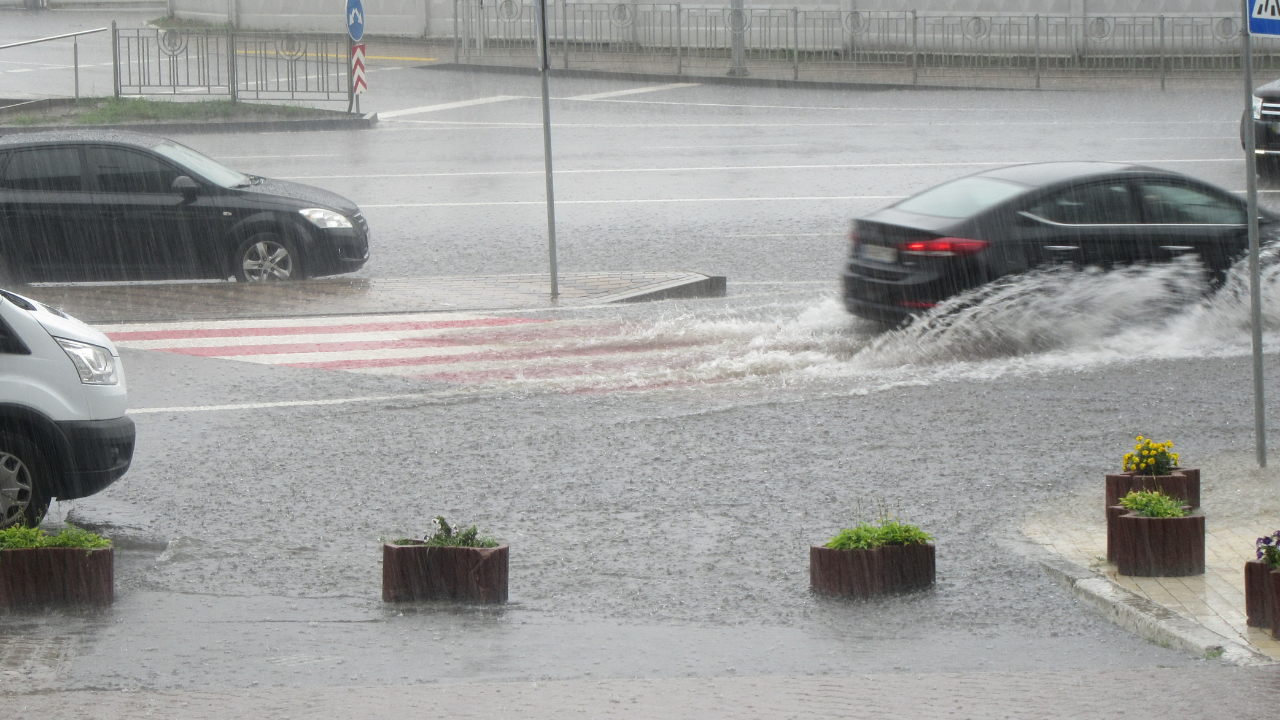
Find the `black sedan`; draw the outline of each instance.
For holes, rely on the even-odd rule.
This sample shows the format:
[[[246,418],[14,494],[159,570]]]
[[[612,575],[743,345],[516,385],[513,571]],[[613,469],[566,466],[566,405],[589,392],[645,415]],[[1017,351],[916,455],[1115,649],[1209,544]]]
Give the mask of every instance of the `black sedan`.
[[[1220,281],[1233,261],[1247,251],[1246,201],[1226,191],[1184,175],[1148,167],[1114,163],[1066,162],[1022,165],[983,172],[940,185],[856,221],[849,258],[842,278],[846,308],[855,315],[889,323],[898,323],[962,291],[1004,276],[1055,263],[1108,267],[1118,264],[1165,261],[1193,253]],[[1263,222],[1272,222],[1273,216],[1263,213]]]
[[[242,281],[286,280],[356,271],[368,258],[368,227],[356,204],[338,195],[305,185],[241,174],[175,141],[133,133],[88,131],[61,131],[0,137],[0,273],[17,282],[235,278]]]

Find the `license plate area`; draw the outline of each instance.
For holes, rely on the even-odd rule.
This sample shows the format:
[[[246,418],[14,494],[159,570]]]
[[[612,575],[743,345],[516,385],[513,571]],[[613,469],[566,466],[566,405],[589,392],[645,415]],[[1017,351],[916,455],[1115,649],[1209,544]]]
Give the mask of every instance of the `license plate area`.
[[[893,263],[897,262],[898,252],[896,248],[870,244],[863,244],[859,246],[859,258],[886,263]]]

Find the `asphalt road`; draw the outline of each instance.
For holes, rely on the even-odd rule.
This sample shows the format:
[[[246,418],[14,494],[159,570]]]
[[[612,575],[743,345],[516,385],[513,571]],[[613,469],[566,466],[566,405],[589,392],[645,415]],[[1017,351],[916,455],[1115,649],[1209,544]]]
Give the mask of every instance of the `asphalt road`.
[[[1251,398],[1242,305],[1226,293],[1203,304],[1185,267],[1114,275],[1048,275],[1021,280],[1012,301],[885,335],[845,317],[833,297],[848,219],[943,180],[1002,163],[1074,159],[1143,161],[1242,190],[1235,87],[1162,93],[854,92],[696,86],[598,98],[645,84],[560,79],[553,85],[561,261],[566,270],[687,269],[730,276],[730,298],[534,314],[593,319],[712,342],[718,353],[656,388],[619,392],[521,382],[471,385],[271,366],[125,350],[135,409],[433,393],[436,397],[281,408],[140,412],[134,470],[84,507],[132,523],[171,549],[123,549],[117,567],[118,603],[106,612],[7,616],[3,633],[46,642],[70,688],[218,688],[503,680],[1148,668],[1216,665],[1146,643],[1080,605],[1029,557],[1017,528],[1029,510],[1101,481],[1138,433],[1174,438],[1182,455],[1203,466],[1251,452]],[[186,136],[178,139],[246,171],[316,184],[348,195],[364,206],[374,234],[368,277],[538,272],[545,261],[540,129],[534,79],[405,68],[375,73],[365,110],[393,111],[506,96],[515,98],[398,116],[364,132]],[[485,527],[512,546],[511,603],[503,608],[385,606],[379,599],[379,538],[421,532],[437,512]],[[807,590],[807,550],[877,503],[932,531],[939,545],[938,587],[911,597],[855,603],[814,598]]]

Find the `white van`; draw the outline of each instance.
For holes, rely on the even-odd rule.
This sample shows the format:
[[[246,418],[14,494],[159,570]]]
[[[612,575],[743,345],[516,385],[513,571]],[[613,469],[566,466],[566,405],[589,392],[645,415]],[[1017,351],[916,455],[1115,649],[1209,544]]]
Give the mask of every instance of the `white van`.
[[[123,369],[117,350],[106,336],[60,311],[8,291],[0,290],[0,529],[19,523],[38,525],[53,498],[70,499],[84,497],[100,491],[127,472],[132,459],[135,437],[134,422],[126,416],[127,392]]]

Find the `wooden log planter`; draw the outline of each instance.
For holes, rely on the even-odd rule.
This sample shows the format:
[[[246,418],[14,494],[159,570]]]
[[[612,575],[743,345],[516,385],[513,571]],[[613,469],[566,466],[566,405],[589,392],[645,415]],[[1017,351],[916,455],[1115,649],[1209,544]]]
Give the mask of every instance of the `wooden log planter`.
[[[1120,514],[1115,520],[1116,562],[1119,573],[1123,575],[1153,577],[1171,577],[1197,575],[1205,573],[1205,517],[1197,512],[1183,517],[1167,517],[1163,518],[1143,517],[1133,513]]]
[[[1188,468],[1171,471],[1170,475],[1160,476],[1142,475],[1133,471],[1106,475],[1105,502],[1107,526],[1107,561],[1117,563],[1115,539],[1115,519],[1128,512],[1119,506],[1120,499],[1132,491],[1157,491],[1180,500],[1185,505],[1197,510],[1200,505],[1200,469]]]
[[[1109,508],[1119,504],[1120,499],[1132,491],[1158,491],[1164,494],[1181,500],[1183,504],[1195,508],[1200,508],[1200,469],[1187,468],[1174,470],[1168,475],[1161,476],[1143,475],[1135,471],[1130,471],[1106,475],[1105,507]]]
[[[489,548],[430,546],[420,541],[407,545],[383,544],[383,601],[390,602],[425,600],[455,600],[482,603],[505,603],[508,598],[508,545]]]
[[[1247,623],[1248,627],[1256,627],[1270,630],[1272,625],[1270,574],[1273,568],[1261,560],[1246,561],[1244,570]]]
[[[1270,614],[1270,630],[1273,638],[1280,640],[1280,570],[1272,570],[1267,576],[1269,588],[1268,599],[1268,607]]]
[[[89,549],[77,548],[42,547],[38,548],[9,549],[0,551],[0,608],[17,608],[68,605],[110,605],[114,598],[114,560],[112,548]]]
[[[819,592],[843,597],[866,598],[887,594],[928,588],[935,582],[936,568],[935,545],[929,544],[887,545],[873,549],[836,550],[820,546],[810,546],[810,575],[812,589]]]

